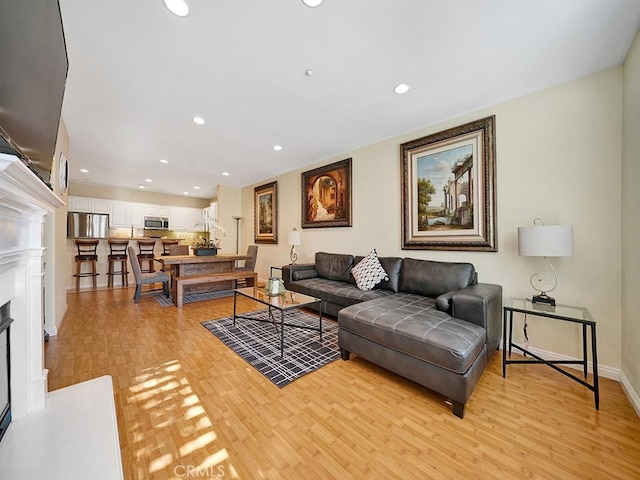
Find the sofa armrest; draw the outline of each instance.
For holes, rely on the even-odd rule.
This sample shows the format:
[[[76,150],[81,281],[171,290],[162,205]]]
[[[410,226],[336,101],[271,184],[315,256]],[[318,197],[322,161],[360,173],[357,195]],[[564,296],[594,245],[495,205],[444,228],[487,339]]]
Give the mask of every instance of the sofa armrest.
[[[474,323],[485,328],[487,335],[487,345],[489,358],[494,353],[500,342],[502,327],[502,286],[492,284],[478,283],[457,291],[453,295],[451,299],[452,316],[464,320]]]
[[[306,264],[296,264],[286,265],[282,267],[282,278],[286,289],[290,291],[290,286],[292,281],[294,281],[293,276],[294,272],[301,271],[311,271],[315,272],[315,264],[311,263]]]

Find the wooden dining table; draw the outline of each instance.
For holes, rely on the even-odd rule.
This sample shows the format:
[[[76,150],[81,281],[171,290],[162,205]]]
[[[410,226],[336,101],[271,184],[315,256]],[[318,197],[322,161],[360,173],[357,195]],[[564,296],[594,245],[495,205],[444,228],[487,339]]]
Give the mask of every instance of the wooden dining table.
[[[242,254],[219,254],[210,256],[182,255],[156,256],[155,260],[159,262],[164,266],[170,266],[172,279],[178,277],[200,276],[215,273],[235,271],[237,261],[248,260],[252,257]],[[233,281],[226,280],[194,285],[185,286],[185,294],[194,293],[208,292],[233,289]],[[172,280],[171,289],[175,288]]]

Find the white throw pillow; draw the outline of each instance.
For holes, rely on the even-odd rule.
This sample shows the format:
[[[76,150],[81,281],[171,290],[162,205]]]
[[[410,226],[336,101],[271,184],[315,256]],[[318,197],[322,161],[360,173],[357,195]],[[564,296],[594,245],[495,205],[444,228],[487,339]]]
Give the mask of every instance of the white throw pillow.
[[[376,285],[383,280],[389,280],[389,279],[377,256],[376,250],[374,249],[355,266],[350,270],[356,282],[357,286],[360,290],[371,290]]]

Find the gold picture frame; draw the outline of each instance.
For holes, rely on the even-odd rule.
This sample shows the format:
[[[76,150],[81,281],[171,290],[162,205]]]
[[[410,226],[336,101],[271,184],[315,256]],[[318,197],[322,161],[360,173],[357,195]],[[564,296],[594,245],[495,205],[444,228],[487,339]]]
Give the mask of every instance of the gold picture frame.
[[[491,116],[405,143],[401,145],[402,189],[402,249],[497,251],[496,229],[495,146],[495,116]]]
[[[301,173],[301,215],[301,228],[336,227],[352,227],[352,191],[351,184],[352,158],[344,160]]]
[[[277,244],[278,221],[277,218],[277,181],[276,181],[254,188],[254,239],[255,243],[268,243]]]

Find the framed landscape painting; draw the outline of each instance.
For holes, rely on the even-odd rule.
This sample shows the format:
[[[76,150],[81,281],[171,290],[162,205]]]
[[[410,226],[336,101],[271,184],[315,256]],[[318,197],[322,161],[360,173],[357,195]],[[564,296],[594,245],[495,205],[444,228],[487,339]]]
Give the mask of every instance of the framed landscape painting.
[[[326,227],[337,227],[352,226],[351,213],[351,168],[352,158],[343,160],[302,173],[301,178],[301,189],[302,193],[301,204],[302,217],[301,222],[302,228]]]
[[[403,249],[464,250],[497,251],[496,236],[495,143],[495,115],[408,142],[401,145],[402,187],[402,225]]]
[[[254,241],[257,243],[277,243],[277,181],[254,188]]]

